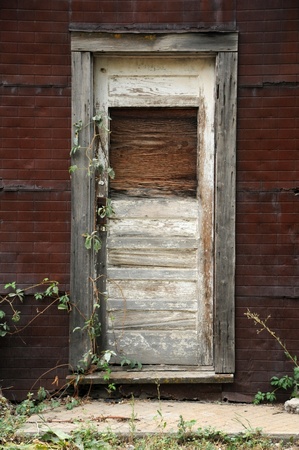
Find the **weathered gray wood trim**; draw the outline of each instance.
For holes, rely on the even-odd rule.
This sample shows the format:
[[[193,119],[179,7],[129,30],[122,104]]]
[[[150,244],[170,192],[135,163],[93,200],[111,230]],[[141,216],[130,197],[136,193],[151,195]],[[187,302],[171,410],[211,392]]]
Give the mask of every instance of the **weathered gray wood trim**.
[[[236,51],[237,47],[237,33],[185,33],[179,34],[175,33],[171,34],[143,33],[138,34],[134,33],[112,33],[90,32],[72,32],[72,36],[71,47],[72,51],[87,51],[99,53],[132,53],[136,54],[141,53],[152,53],[157,55],[160,53],[169,53],[175,56],[181,53],[191,54],[192,52],[211,53]]]
[[[83,328],[85,319],[90,317],[93,307],[93,295],[90,277],[94,278],[95,266],[92,252],[85,249],[84,233],[94,231],[94,203],[95,193],[94,180],[87,175],[87,161],[85,148],[91,141],[91,126],[85,125],[91,123],[93,109],[92,104],[93,92],[92,88],[93,72],[92,55],[88,52],[73,52],[72,57],[72,125],[82,119],[84,126],[79,134],[79,143],[82,148],[73,155],[71,164],[79,167],[72,175],[71,180],[72,210],[71,235],[71,301],[73,305],[70,317],[70,355],[69,360],[71,368],[75,369],[79,364],[84,354],[90,350],[90,342],[86,331],[72,331],[77,327]],[[72,127],[72,141],[74,137],[74,127]]]
[[[221,53],[217,54],[216,65],[216,105],[215,128],[216,160],[215,203],[215,326],[215,371],[219,373],[234,373],[234,355],[235,351],[234,322],[235,268],[235,176],[236,154],[236,103],[237,73],[237,53]]]

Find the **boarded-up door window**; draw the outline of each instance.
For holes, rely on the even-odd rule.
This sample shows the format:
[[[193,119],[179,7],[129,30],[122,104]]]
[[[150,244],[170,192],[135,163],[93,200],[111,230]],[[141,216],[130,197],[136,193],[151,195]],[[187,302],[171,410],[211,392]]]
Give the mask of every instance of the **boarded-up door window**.
[[[112,194],[123,193],[127,195],[147,197],[171,195],[188,196],[196,197],[197,184],[197,108],[114,108],[110,109],[111,125],[110,150],[110,164],[117,175],[110,185]]]

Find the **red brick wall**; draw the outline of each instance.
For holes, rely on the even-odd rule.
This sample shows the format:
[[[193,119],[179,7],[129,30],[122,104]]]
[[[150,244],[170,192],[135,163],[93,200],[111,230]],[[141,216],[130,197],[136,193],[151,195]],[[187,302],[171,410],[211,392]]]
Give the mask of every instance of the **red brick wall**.
[[[71,21],[78,23],[90,23],[105,24],[110,23],[121,27],[134,26],[138,28],[151,28],[155,25],[165,29],[173,29],[185,27],[208,28],[227,30],[234,27],[235,17],[234,0],[221,0],[217,1],[217,7],[213,0],[206,0],[202,1],[196,0],[104,0],[88,0],[84,1],[84,6],[82,0],[72,0],[72,6]]]
[[[277,343],[263,334],[258,336],[254,327],[243,315],[248,307],[265,317],[271,313],[270,323],[293,352],[299,348],[298,327],[298,230],[299,198],[296,194],[299,186],[297,158],[299,97],[298,93],[299,9],[297,0],[223,0],[218,2],[193,0],[101,0],[50,0],[46,2],[31,0],[1,0],[1,105],[0,109],[1,145],[0,237],[1,241],[0,282],[15,280],[29,284],[47,276],[57,279],[66,290],[69,282],[70,196],[68,175],[71,119],[70,106],[70,50],[69,23],[92,23],[145,30],[155,27],[168,30],[191,29],[239,30],[238,132],[237,153],[237,257],[236,280],[236,382],[225,390],[228,398],[249,398],[259,389],[268,389],[268,379],[275,373],[284,373],[291,368]],[[14,395],[21,396],[45,370],[51,368],[54,361],[67,362],[67,317],[53,311],[44,317],[48,323],[44,331],[49,338],[43,358],[39,356],[39,326],[25,331],[31,336],[24,346],[28,361],[36,368],[22,385],[15,386]],[[4,386],[8,386],[11,372],[16,366],[16,357],[11,358],[4,349],[5,367],[0,374]],[[18,348],[17,338],[1,340],[0,347]],[[53,337],[60,339],[61,351],[55,347]],[[20,370],[23,363],[18,361]]]
[[[236,17],[239,34],[238,122],[237,159],[237,221],[236,320],[236,359],[237,371],[236,382],[232,389],[239,394],[253,395],[259,389],[268,390],[270,376],[288,373],[292,368],[278,344],[264,332],[258,336],[252,322],[243,316],[247,307],[265,317],[272,315],[268,322],[287,345],[291,352],[298,353],[299,294],[298,241],[299,198],[296,194],[299,186],[298,172],[299,104],[298,62],[299,40],[299,8],[296,1],[269,1],[265,2],[238,0]]]
[[[70,102],[70,70],[69,22],[70,6],[68,1],[62,0],[39,2],[32,0],[2,0],[0,8],[1,52],[0,56],[1,90],[0,115],[1,137],[0,233],[1,256],[0,263],[0,284],[15,281],[21,285],[36,283],[47,277],[60,281],[62,290],[68,289],[70,249],[70,187],[68,171],[69,161],[71,117]],[[68,317],[52,308],[18,336],[8,337],[0,340],[1,352],[0,379],[6,395],[18,399],[24,397],[38,377],[58,364],[68,363]],[[32,318],[40,305],[28,298],[20,309],[23,315],[21,325]],[[54,389],[52,382],[56,374],[65,383],[66,367],[49,373],[40,381],[41,385]]]
[[[1,338],[0,344],[1,360],[0,377],[4,395],[13,400],[21,400],[25,398],[28,392],[34,392],[41,386],[53,393],[59,387],[63,387],[66,381],[68,354],[68,327],[65,314],[54,305],[49,308],[46,313],[42,314],[26,328],[19,333]],[[30,296],[19,308],[22,313],[21,319],[18,325],[20,328],[25,327],[38,311],[42,311],[47,306],[47,302],[37,301]]]

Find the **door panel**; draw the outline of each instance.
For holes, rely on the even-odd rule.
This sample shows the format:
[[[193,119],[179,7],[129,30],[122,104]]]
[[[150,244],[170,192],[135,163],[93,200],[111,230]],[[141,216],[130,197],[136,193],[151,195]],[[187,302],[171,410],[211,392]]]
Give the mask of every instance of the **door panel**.
[[[198,247],[198,220],[196,199],[185,199],[178,202],[174,199],[131,198],[127,200],[114,198],[113,203],[117,211],[109,223],[107,242],[108,268],[108,298],[107,302],[108,328],[108,346],[116,345],[117,352],[146,364],[198,364],[197,321],[198,309],[197,305],[199,293],[197,269]],[[183,219],[179,218],[181,207],[193,213]],[[159,211],[159,218],[155,216],[155,211]]]
[[[110,194],[115,213],[108,221],[106,256],[108,298],[106,302],[105,331],[106,335],[105,346],[117,351],[116,362],[120,362],[122,355],[149,365],[201,366],[213,366],[213,215],[214,149],[210,147],[213,109],[208,101],[213,95],[213,73],[209,61],[170,60],[166,61],[141,59],[132,60],[127,67],[124,61],[100,57],[96,64],[95,107],[111,115],[111,134],[103,137],[109,156],[109,163],[116,173],[115,179],[110,182]],[[188,78],[191,86],[188,91]]]
[[[197,270],[198,246],[198,215],[197,200],[188,197],[196,197],[197,181],[197,109],[149,108],[112,108],[110,112],[111,122],[111,133],[109,154],[110,162],[116,173],[116,178],[110,182],[111,195],[117,212],[110,221],[107,244],[108,268],[108,342],[110,346],[115,341],[119,347],[117,352],[138,360],[143,364],[198,364],[197,325],[197,308],[194,304],[198,296]],[[193,303],[190,298],[190,306],[182,303],[181,291],[174,280],[185,280],[194,285]],[[111,284],[117,285],[122,282],[122,301],[115,301],[110,288]],[[140,289],[132,294],[131,284],[135,285],[138,279],[149,285],[149,289]],[[155,299],[147,299],[153,281],[155,285]],[[180,217],[180,207],[191,212],[188,217]],[[165,284],[172,281],[171,294],[166,294],[167,289]],[[177,202],[177,196],[186,196],[187,198]],[[167,306],[165,301],[168,296],[171,300]],[[182,243],[179,247],[174,242]]]

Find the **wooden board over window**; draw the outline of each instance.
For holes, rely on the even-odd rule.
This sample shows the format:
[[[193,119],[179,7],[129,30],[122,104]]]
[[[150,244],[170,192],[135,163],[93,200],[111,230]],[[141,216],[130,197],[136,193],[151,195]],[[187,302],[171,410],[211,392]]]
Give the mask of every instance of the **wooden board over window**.
[[[115,179],[111,181],[110,186],[112,194],[121,193],[133,196],[151,197],[164,195],[196,196],[197,186],[197,108],[114,108],[110,109],[111,125],[110,150],[110,163],[116,174]]]

